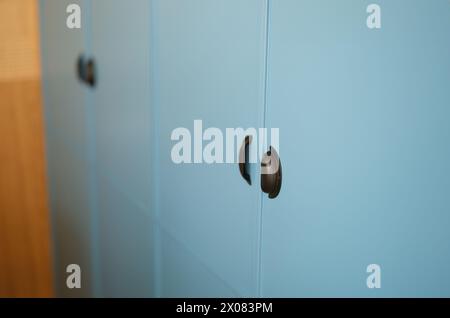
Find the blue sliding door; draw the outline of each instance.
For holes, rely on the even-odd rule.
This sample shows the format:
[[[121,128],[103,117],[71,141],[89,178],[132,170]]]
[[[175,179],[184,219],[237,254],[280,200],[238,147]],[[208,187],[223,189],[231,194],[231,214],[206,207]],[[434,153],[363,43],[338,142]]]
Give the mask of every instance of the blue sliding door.
[[[157,161],[158,220],[159,246],[158,281],[159,296],[256,296],[258,288],[260,211],[260,189],[255,165],[249,169],[253,183],[250,187],[240,175],[238,164],[176,164],[171,158],[172,147],[178,142],[170,139],[174,129],[184,127],[193,133],[195,120],[202,120],[203,130],[212,126],[224,130],[228,127],[261,127],[263,120],[266,2],[257,0],[242,1],[238,0],[195,0],[191,1],[173,0],[154,0],[152,4],[152,90],[157,120],[157,140],[155,157]],[[241,139],[235,141],[236,145],[242,143]]]
[[[46,120],[46,137],[51,211],[52,218],[55,283],[57,295],[67,297],[91,297],[94,291],[93,276],[93,251],[91,242],[93,238],[94,183],[92,179],[94,163],[92,157],[89,119],[90,115],[89,88],[81,83],[77,76],[77,61],[80,54],[86,53],[87,48],[86,27],[75,31],[66,27],[66,9],[69,4],[79,4],[82,9],[82,17],[87,14],[85,1],[63,0],[48,0],[40,2],[42,62],[42,67]],[[71,264],[81,265],[82,279],[81,289],[68,289],[66,285],[66,267]]]
[[[283,170],[283,185],[279,198],[263,200],[262,295],[267,296],[357,296],[450,296],[450,151],[449,145],[450,135],[450,3],[444,0],[428,1],[376,1],[381,11],[381,29],[369,29],[365,21],[373,11],[366,13],[369,1],[295,0],[270,0],[268,71],[268,103],[267,126],[280,128],[280,154]],[[376,264],[381,274],[381,288],[369,289],[367,283],[369,264]]]

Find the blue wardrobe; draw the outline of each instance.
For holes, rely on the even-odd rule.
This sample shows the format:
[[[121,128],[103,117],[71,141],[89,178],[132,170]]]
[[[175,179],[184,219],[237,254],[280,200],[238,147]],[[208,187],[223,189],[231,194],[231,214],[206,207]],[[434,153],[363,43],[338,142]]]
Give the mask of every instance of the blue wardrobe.
[[[40,0],[43,74],[47,132],[48,163],[54,240],[55,280],[59,296],[66,297],[373,297],[450,296],[450,93],[450,3],[445,0],[379,0],[375,1],[355,0]],[[173,129],[185,127],[193,131],[195,120],[202,120],[204,128],[279,128],[279,149],[265,147],[280,156],[281,189],[277,195],[267,195],[260,164],[245,165],[247,183],[238,164],[175,164],[171,158]],[[79,264],[82,269],[82,289],[66,288],[66,265]],[[67,29],[67,5],[76,3],[82,10],[82,29]],[[368,7],[375,2],[381,10],[381,28],[368,28]],[[367,282],[371,263],[381,268],[381,288],[369,288]]]

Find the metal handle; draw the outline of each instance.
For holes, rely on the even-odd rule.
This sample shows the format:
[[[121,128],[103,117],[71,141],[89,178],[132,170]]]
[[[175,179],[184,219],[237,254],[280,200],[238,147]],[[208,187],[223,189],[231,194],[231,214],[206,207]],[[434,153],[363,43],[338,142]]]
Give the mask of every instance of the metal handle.
[[[276,198],[279,194],[281,189],[282,183],[282,172],[281,161],[278,154],[274,148],[270,147],[269,151],[264,155],[261,161],[261,188],[264,193],[267,193],[269,198],[272,199]]]
[[[252,136],[246,136],[240,149],[239,156],[239,168],[241,176],[244,178],[249,185],[251,185],[251,178],[249,173],[248,172],[248,168],[249,162],[248,157],[249,159],[249,146],[252,140]]]
[[[78,57],[77,62],[77,74],[80,81],[88,85],[89,86],[94,87],[96,83],[96,76],[95,63],[94,59],[90,58],[86,61],[85,56],[82,54]]]
[[[81,82],[85,82],[85,59],[83,55],[82,54],[78,56],[76,68],[77,68],[77,74],[78,78]]]
[[[95,60],[92,58],[91,58],[87,61],[86,66],[86,79],[85,81],[89,86],[94,87],[96,83],[96,71]]]

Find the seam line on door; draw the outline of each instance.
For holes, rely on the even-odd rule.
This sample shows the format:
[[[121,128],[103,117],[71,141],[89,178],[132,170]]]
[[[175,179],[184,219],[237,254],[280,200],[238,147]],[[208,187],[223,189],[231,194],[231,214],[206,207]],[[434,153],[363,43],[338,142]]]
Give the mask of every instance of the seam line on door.
[[[269,46],[269,38],[270,16],[270,0],[266,0],[265,17],[265,46],[264,69],[264,93],[263,102],[263,127],[267,127],[267,112],[268,104],[267,106],[268,94],[268,68]],[[259,240],[258,263],[258,285],[257,292],[259,297],[262,297],[262,255],[263,233],[263,207],[264,197],[262,192],[260,195],[260,206],[259,229]]]

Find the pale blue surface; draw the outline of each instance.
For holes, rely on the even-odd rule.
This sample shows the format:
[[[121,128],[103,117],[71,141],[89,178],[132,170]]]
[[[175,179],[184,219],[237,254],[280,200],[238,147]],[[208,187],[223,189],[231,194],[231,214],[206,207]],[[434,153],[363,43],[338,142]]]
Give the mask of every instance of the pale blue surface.
[[[450,132],[450,3],[444,0],[432,1],[376,1],[382,7],[382,30],[369,30],[365,23],[367,1],[312,1],[284,0],[271,2],[268,101],[267,125],[281,128],[281,155],[283,167],[283,188],[277,200],[263,202],[262,287],[263,296],[450,296],[450,152],[449,148]],[[382,289],[370,291],[366,286],[366,266],[372,263],[380,264],[382,271]]]
[[[153,278],[153,247],[150,199],[151,195],[151,138],[149,50],[150,33],[149,24],[149,1],[134,1],[133,6],[123,1],[41,1],[44,88],[47,119],[47,138],[53,226],[54,230],[57,292],[59,296],[137,296],[150,297],[154,295]],[[87,88],[77,80],[75,66],[79,53],[95,57],[97,69],[97,84],[95,88]],[[82,271],[82,291],[68,290],[65,285],[66,278],[65,267],[70,263],[80,264]],[[66,8],[69,3],[79,3],[82,8],[82,30],[69,30],[66,26]],[[118,23],[120,19],[127,21],[125,25]]]
[[[57,294],[61,296],[92,296],[94,288],[93,261],[93,239],[92,216],[94,212],[91,197],[93,185],[91,177],[93,173],[93,164],[89,144],[89,104],[88,93],[76,77],[76,62],[79,54],[85,51],[87,46],[84,30],[71,31],[66,28],[66,6],[71,3],[81,4],[84,9],[84,1],[73,1],[49,0],[40,2],[42,54],[42,65],[45,109],[47,157],[48,163],[49,185],[51,196],[50,204],[52,213],[55,284]],[[66,285],[66,266],[73,263],[81,265],[83,278],[81,290],[67,290]]]
[[[178,127],[185,127],[193,131],[194,120],[202,118],[205,127],[260,127],[262,123],[262,108],[264,92],[265,2],[257,0],[244,1],[236,0],[218,1],[200,0],[192,1],[170,0],[152,1],[152,46],[154,81],[153,91],[154,104],[157,109],[159,147],[154,155],[158,161],[159,221],[161,235],[160,296],[256,296],[258,285],[260,192],[257,174],[253,171],[253,184],[250,188],[240,175],[237,164],[219,164],[213,165],[199,164],[177,165],[172,162],[170,155],[174,142],[170,140],[172,130]]]
[[[99,231],[98,244],[100,259],[100,273],[103,296],[132,296],[149,297],[153,296],[153,249],[151,213],[152,124],[150,110],[150,2],[145,0],[124,1],[120,0],[96,0],[91,3],[92,13],[92,53],[95,58],[98,72],[98,84],[93,92],[97,158],[98,211],[98,227]]]
[[[423,296],[450,296],[450,152],[449,148],[450,132],[450,4],[447,0],[377,1],[382,7],[382,30],[368,30],[366,8],[370,1],[352,0],[150,0],[82,0],[84,18],[82,32],[65,28],[66,5],[77,1],[41,0],[43,65],[48,153],[57,291],[59,296],[173,296],[184,297],[243,296],[334,297]],[[271,201],[261,194],[258,167],[251,166],[252,187],[240,175],[237,164],[177,165],[171,161],[171,131],[180,126],[192,130],[195,119],[202,119],[205,127],[280,127],[280,154],[283,167],[283,185],[279,197]],[[75,62],[81,51],[93,56],[97,62],[98,86],[92,89],[81,86],[75,75]],[[83,290],[73,292],[65,288],[65,265],[79,263],[83,270]],[[382,266],[382,289],[368,290],[366,267],[373,262]]]

